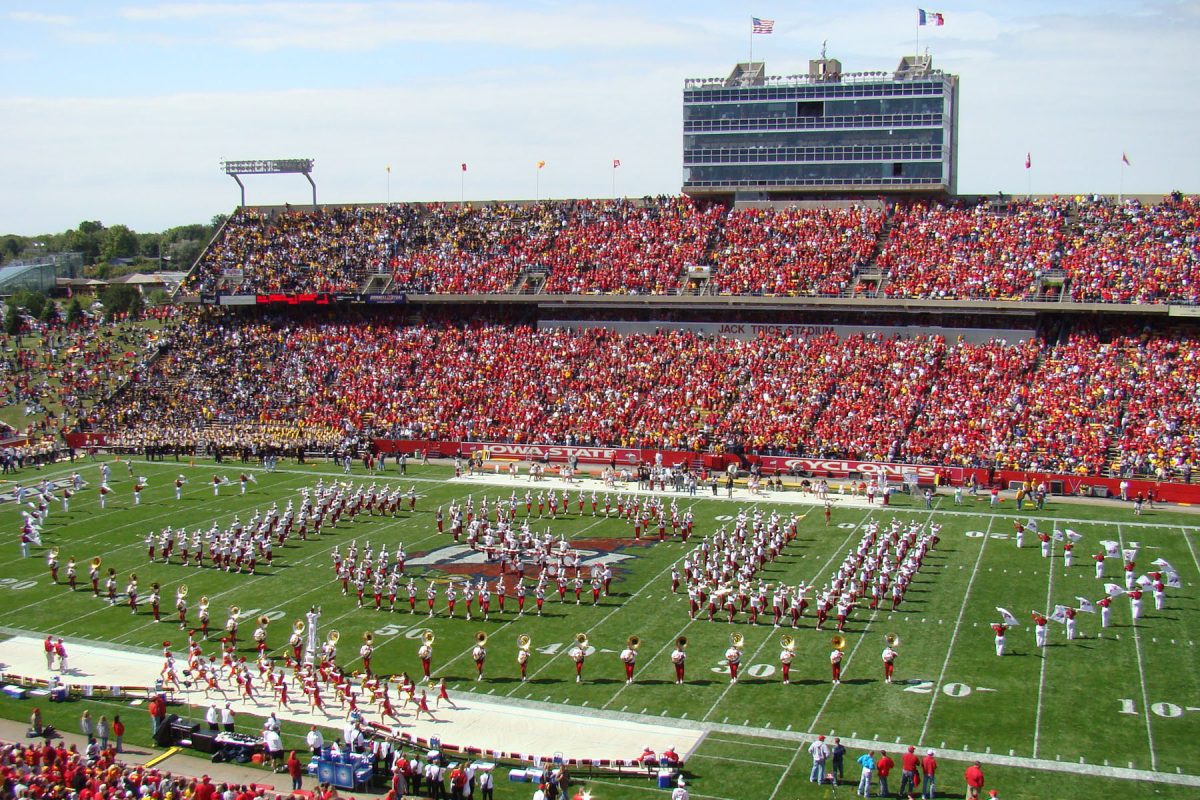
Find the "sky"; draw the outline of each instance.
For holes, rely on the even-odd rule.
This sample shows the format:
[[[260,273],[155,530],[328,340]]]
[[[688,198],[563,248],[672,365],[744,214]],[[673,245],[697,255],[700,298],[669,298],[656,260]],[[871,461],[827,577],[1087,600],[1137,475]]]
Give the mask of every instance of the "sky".
[[[725,0],[441,2],[122,2],[118,0],[0,0],[0,177],[0,232],[32,235],[61,231],[89,219],[151,232],[231,212],[240,200],[237,185],[219,169],[222,159],[312,157],[320,203],[635,196],[679,193],[682,179],[682,89],[685,78],[723,76],[752,53],[773,76],[803,73],[824,42],[846,71],[893,70],[902,55],[928,48],[936,67],[960,75],[959,192],[1165,194],[1200,191],[1200,0],[955,1],[925,7],[943,13],[945,26],[917,28],[917,6],[884,0],[837,3]],[[301,175],[245,177],[248,204],[309,203],[312,189]],[[775,20],[773,34],[751,36],[753,16]]]

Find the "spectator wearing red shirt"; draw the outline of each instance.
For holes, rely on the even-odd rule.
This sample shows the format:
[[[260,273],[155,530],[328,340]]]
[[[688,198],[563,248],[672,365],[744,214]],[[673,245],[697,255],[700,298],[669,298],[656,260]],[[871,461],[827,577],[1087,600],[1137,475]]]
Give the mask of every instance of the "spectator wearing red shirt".
[[[909,746],[901,761],[902,773],[899,795],[905,796],[913,791],[919,784],[918,772],[921,759],[915,753],[915,746]]]
[[[213,800],[216,796],[216,787],[212,784],[208,775],[203,775],[200,782],[196,787],[194,794],[194,800]]]
[[[924,774],[924,781],[922,789],[922,796],[928,800],[933,800],[936,790],[935,779],[938,763],[935,757],[935,753],[933,749],[929,749],[926,756],[922,760],[921,766]]]
[[[895,764],[894,760],[889,757],[886,751],[880,751],[880,757],[876,762],[876,768],[879,786],[879,796],[884,797],[889,796],[888,783],[888,777]]]
[[[967,785],[967,797],[973,800],[980,798],[982,789],[985,781],[983,772],[979,761],[975,762],[965,770],[965,778]]]

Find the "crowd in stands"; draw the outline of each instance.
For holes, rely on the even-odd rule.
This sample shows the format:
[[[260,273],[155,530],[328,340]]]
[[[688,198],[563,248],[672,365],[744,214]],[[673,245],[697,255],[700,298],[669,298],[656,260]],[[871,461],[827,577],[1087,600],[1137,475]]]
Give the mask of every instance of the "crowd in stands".
[[[1176,477],[1195,464],[1200,405],[1193,390],[1200,372],[1200,337],[1182,330],[1102,340],[1098,333],[1074,332],[1061,341],[946,342],[938,336],[837,335],[827,330],[764,333],[749,339],[719,338],[678,329],[620,335],[603,327],[572,330],[491,323],[398,325],[379,318],[350,320],[228,316],[181,324],[164,356],[89,421],[94,429],[114,431],[125,445],[213,442],[331,449],[354,435],[760,452],[1098,474],[1121,466]],[[1120,444],[1136,462],[1116,464],[1109,448]]]
[[[1005,213],[994,212],[984,203],[963,207],[921,203],[900,206],[893,212],[891,232],[876,262],[889,275],[883,292],[890,297],[913,297],[947,299],[1021,300],[1029,293],[1042,273],[1054,267],[1060,255],[1066,202],[1046,201],[1012,203]]]
[[[1200,197],[1172,195],[1159,204],[1145,205],[1135,200],[1118,203],[1100,197],[1077,205],[1078,233],[1068,237],[1068,251],[1062,263],[1070,278],[1070,296],[1077,301],[1119,303],[1200,303]]]
[[[884,210],[854,206],[841,208],[797,209],[770,209],[750,208],[729,212],[721,227],[721,238],[714,256],[713,281],[718,292],[727,294],[808,295],[838,295],[849,290],[857,269],[871,261],[884,218]]]
[[[525,273],[545,275],[542,291],[552,294],[674,294],[690,284],[686,269],[693,264],[712,270],[708,293],[744,295],[826,296],[863,291],[854,280],[864,266],[883,272],[883,293],[891,298],[1023,300],[1055,296],[1060,283],[1072,300],[1093,302],[1200,303],[1200,198],[1175,194],[1154,205],[1096,197],[942,203],[924,202],[821,208],[726,209],[717,205],[701,207],[686,197],[527,203],[397,205],[273,211],[238,209],[183,285],[185,293],[265,294],[362,291],[370,275],[389,275],[394,293],[504,293],[526,289]]]

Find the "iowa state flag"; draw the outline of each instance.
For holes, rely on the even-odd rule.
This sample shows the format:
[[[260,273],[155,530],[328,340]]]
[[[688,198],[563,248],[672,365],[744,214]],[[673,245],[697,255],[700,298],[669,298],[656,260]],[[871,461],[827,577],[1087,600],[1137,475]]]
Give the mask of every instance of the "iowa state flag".
[[[919,20],[918,23],[921,26],[931,25],[938,26],[942,26],[945,24],[944,15],[940,12],[933,12],[922,9],[918,9]]]

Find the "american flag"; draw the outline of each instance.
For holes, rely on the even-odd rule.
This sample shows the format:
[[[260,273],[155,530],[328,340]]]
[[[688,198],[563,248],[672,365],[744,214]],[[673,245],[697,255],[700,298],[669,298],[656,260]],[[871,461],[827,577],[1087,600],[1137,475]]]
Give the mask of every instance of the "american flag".
[[[762,19],[755,17],[752,20],[752,34],[773,34],[774,20]]]

